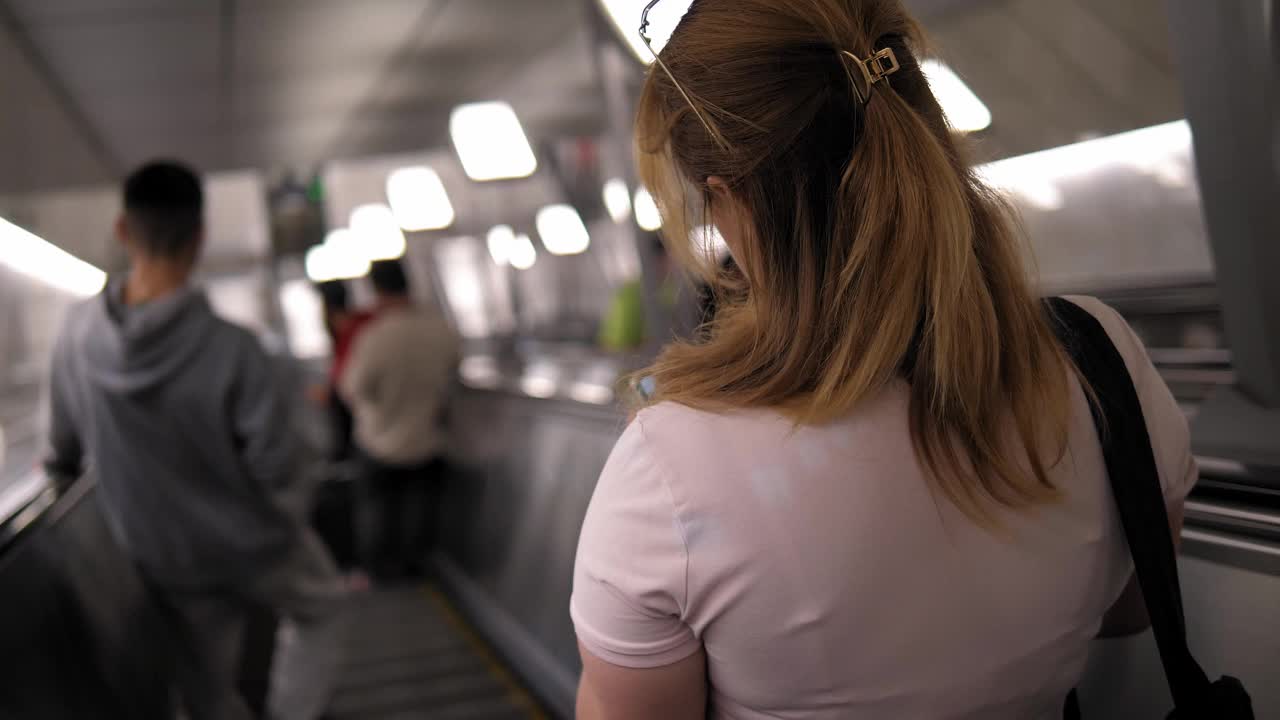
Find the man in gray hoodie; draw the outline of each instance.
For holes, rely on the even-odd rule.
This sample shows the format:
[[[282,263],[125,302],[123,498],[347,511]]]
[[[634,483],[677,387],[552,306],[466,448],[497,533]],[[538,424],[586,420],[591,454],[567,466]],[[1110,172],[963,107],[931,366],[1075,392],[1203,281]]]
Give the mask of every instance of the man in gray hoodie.
[[[250,333],[215,316],[203,292],[188,284],[203,240],[203,193],[197,176],[180,164],[159,161],[140,168],[125,181],[123,213],[115,230],[130,259],[129,274],[113,280],[101,295],[72,310],[55,347],[52,378],[49,471],[54,478],[75,479],[88,467],[96,478],[99,502],[112,530],[158,597],[177,647],[176,682],[192,720],[252,717],[236,689],[240,639],[250,603],[272,607],[290,622],[277,653],[271,701],[272,718],[315,718],[322,712],[337,664],[344,585],[331,559],[288,501],[298,479],[289,401],[275,365]]]

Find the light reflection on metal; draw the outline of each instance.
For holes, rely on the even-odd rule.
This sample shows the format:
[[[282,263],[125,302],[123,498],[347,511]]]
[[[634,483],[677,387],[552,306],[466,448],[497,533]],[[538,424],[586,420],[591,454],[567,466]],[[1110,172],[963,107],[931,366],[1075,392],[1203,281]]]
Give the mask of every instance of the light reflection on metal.
[[[293,356],[303,359],[326,358],[332,351],[331,342],[323,322],[324,314],[323,301],[313,284],[304,279],[294,279],[281,284],[278,293],[280,308],[285,322],[287,341]]]
[[[65,251],[55,245],[16,225],[0,218],[0,264],[39,282],[80,297],[90,297],[101,291],[106,286],[107,276],[104,271]]]
[[[545,360],[535,360],[528,365],[519,381],[519,387],[525,393],[533,397],[544,399],[551,398],[557,395],[560,390],[562,371],[561,367],[553,361]]]
[[[558,384],[556,380],[552,378],[537,376],[521,378],[520,385],[521,389],[530,396],[542,399],[548,399],[554,397],[558,390]]]
[[[991,186],[1013,194],[1034,209],[1049,211],[1061,209],[1066,203],[1061,184],[1100,174],[1128,169],[1150,177],[1164,187],[1171,189],[1189,189],[1193,186],[1192,137],[1189,124],[1182,120],[1050,149],[982,165],[976,170]]]
[[[612,402],[614,398],[614,391],[608,386],[581,381],[571,384],[569,391],[569,395],[573,400],[587,404],[606,405]]]
[[[501,385],[501,376],[496,358],[489,356],[470,356],[463,359],[460,366],[460,374],[464,383],[471,387],[483,389],[495,389]]]

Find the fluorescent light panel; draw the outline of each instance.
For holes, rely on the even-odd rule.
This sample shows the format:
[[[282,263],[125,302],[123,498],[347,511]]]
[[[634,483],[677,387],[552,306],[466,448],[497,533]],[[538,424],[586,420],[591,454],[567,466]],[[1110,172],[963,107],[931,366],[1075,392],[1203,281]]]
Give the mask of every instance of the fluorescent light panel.
[[[499,225],[494,227],[488,232],[486,240],[490,255],[495,263],[500,266],[510,264],[513,250],[516,243],[516,235],[513,228],[507,225]]]
[[[927,59],[921,62],[921,68],[951,127],[960,132],[978,132],[991,126],[992,115],[989,109],[952,69],[945,64],[935,59]]]
[[[603,190],[603,200],[610,217],[617,223],[625,222],[630,216],[632,208],[630,191],[626,182],[619,178],[614,178],[605,183]]]
[[[374,203],[357,207],[352,213],[350,219],[350,230],[353,234],[360,250],[370,261],[398,259],[404,255],[407,249],[404,235],[394,213],[387,205]]]
[[[12,270],[55,288],[79,297],[90,297],[102,291],[108,279],[105,272],[24,229],[0,218],[0,263]]]
[[[962,132],[974,132],[988,128],[992,121],[991,112],[963,81],[944,63],[930,59],[922,62],[921,66],[953,128]],[[647,0],[600,0],[615,29],[638,59],[645,64],[652,64],[654,57],[641,38],[639,32],[641,16]],[[660,53],[692,4],[692,0],[668,0],[657,5],[651,10],[649,34],[653,41],[653,50]]]
[[[322,245],[314,246],[308,250],[305,260],[306,273],[313,282],[324,282],[357,278],[366,275],[370,268],[370,261],[355,235],[347,229],[338,229],[331,231]]]
[[[397,222],[402,229],[413,232],[445,229],[452,225],[456,216],[448,194],[438,173],[429,167],[418,166],[398,169],[388,177],[386,190],[389,204]]]
[[[528,177],[537,170],[537,160],[514,109],[507,102],[486,102],[459,106],[453,110],[450,120],[451,136],[465,172],[473,181],[487,181]]]
[[[509,257],[510,265],[519,270],[527,270],[532,268],[537,260],[537,253],[531,238],[526,234],[517,234],[514,240]]]
[[[614,27],[635,55],[645,64],[653,63],[653,56],[646,47],[639,34],[639,28],[644,7],[648,4],[648,0],[601,0],[603,6]],[[653,49],[659,53],[667,43],[681,20],[690,8],[693,0],[667,0],[656,5],[651,12],[649,34],[653,41]]]
[[[536,227],[544,245],[550,254],[563,256],[579,254],[586,251],[590,244],[590,235],[579,213],[571,205],[557,204],[542,208],[536,215]]]
[[[645,188],[641,187],[635,192],[634,207],[635,217],[638,225],[644,230],[652,232],[662,229],[663,221],[659,210],[650,192]]]

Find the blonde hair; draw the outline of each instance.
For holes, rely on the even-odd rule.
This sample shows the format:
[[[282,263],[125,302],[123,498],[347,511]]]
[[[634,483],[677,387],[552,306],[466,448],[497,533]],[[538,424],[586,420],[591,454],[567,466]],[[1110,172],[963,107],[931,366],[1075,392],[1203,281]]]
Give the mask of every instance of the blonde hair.
[[[659,388],[651,402],[672,401],[701,409],[776,408],[806,425],[834,420],[899,377],[910,384],[910,430],[914,446],[936,489],[980,525],[997,526],[996,508],[1025,509],[1059,499],[1047,471],[1064,453],[1069,419],[1070,367],[1029,284],[1017,221],[1005,202],[976,177],[917,64],[924,33],[896,0],[696,0],[661,56],[671,76],[655,64],[645,83],[637,119],[638,160],[643,180],[662,209],[669,249],[719,287],[719,310],[699,341],[671,344],[649,370]],[[740,273],[718,272],[688,241],[719,197],[708,182],[720,177],[749,227],[734,253]],[[902,68],[876,87],[865,107],[859,100],[845,52],[865,59],[893,42]],[[672,82],[680,82],[702,117]],[[1012,427],[1020,442],[1004,441]]]

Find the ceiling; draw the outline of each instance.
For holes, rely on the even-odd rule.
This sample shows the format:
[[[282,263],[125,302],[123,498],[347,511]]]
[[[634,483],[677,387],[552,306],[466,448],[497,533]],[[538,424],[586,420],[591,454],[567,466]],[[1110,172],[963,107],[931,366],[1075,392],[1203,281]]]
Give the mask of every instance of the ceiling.
[[[446,146],[448,112],[459,102],[498,98],[512,102],[534,140],[599,133],[606,123],[592,51],[592,0],[0,0],[0,193],[17,193],[109,182],[129,167],[158,155],[180,156],[206,170],[247,168],[307,170],[325,161]],[[1165,24],[1163,0],[908,0],[932,32],[939,50],[991,108],[996,122],[981,138],[984,157],[1007,156],[1174,119],[1183,115]]]

